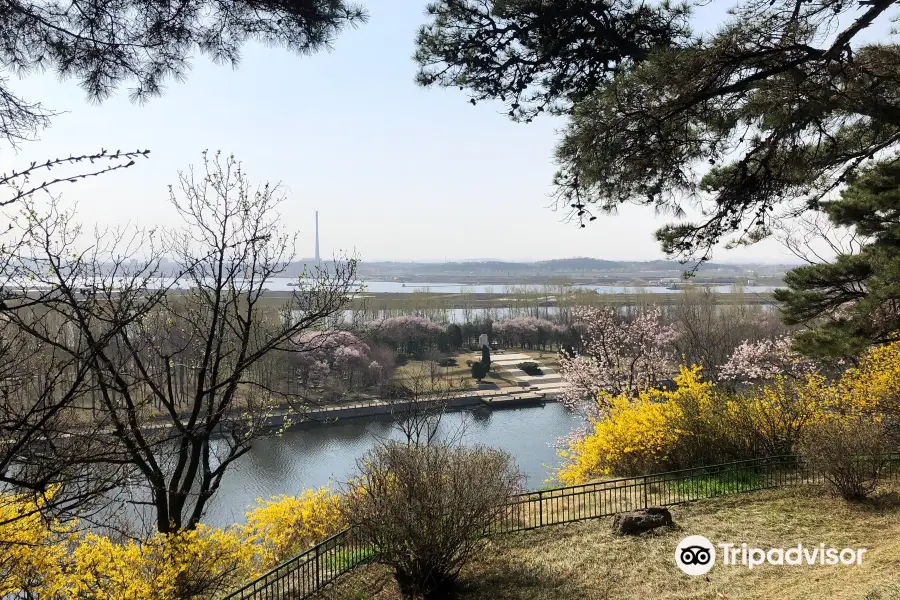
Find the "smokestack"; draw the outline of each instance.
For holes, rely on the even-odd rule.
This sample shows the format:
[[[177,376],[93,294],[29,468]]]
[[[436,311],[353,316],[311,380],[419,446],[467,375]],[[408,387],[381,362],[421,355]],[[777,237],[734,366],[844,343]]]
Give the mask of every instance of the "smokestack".
[[[315,260],[317,264],[320,262],[319,235],[318,216],[318,210],[315,213]]]

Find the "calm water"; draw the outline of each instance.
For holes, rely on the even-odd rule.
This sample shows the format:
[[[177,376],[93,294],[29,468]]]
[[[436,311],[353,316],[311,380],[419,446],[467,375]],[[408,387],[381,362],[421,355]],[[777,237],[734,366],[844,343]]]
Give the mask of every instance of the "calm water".
[[[293,429],[278,437],[258,440],[250,451],[230,467],[223,480],[221,488],[211,502],[205,521],[215,527],[243,521],[248,506],[258,498],[284,494],[291,495],[332,482],[344,482],[354,471],[356,460],[381,439],[400,437],[387,419],[356,419],[333,424]],[[543,406],[475,413],[457,412],[446,415],[441,424],[442,434],[461,435],[463,444],[479,443],[503,449],[511,453],[526,477],[526,488],[533,489],[548,485],[545,481],[552,478],[559,461],[554,448],[555,441],[581,425],[581,420],[566,411],[561,404],[551,403]]]
[[[365,291],[372,293],[411,293],[419,291],[428,291],[436,293],[505,293],[507,287],[513,287],[519,290],[526,289],[533,292],[543,292],[547,287],[540,285],[470,285],[458,283],[404,283],[392,281],[372,281],[359,283],[365,287]],[[582,284],[574,286],[581,289],[594,290],[602,294],[643,293],[663,294],[678,293],[679,291],[660,286],[646,286],[642,287],[609,285],[592,285]],[[289,291],[293,289],[294,278],[274,278],[267,283],[266,289],[273,291]],[[770,293],[775,290],[776,286],[744,286],[745,293]],[[713,291],[719,293],[728,293],[732,291],[732,286],[728,285],[708,286]],[[161,279],[162,284],[168,284],[171,279]]]
[[[414,283],[373,281],[358,283],[371,293],[411,293],[423,291],[438,293],[506,293],[507,287],[534,292],[543,292],[549,288],[551,295],[556,286],[506,284],[474,285],[455,283],[432,283],[428,282]],[[579,284],[574,287],[586,290],[593,290],[601,294],[643,293],[656,294],[666,294],[677,293],[681,290],[658,286],[631,286]],[[270,291],[292,291],[296,278],[273,278],[267,282],[266,289]],[[749,294],[767,294],[773,292],[778,286],[744,286],[743,291]],[[705,286],[717,293],[729,293],[733,289],[731,285]],[[159,278],[150,283],[150,287],[170,285],[172,278]],[[188,285],[186,281],[180,285],[176,285],[174,289],[182,289]],[[13,286],[24,285],[28,289],[39,289],[28,283]],[[117,284],[114,280],[113,287],[115,288]],[[86,281],[83,285],[89,285]]]
[[[495,293],[500,294],[506,291],[507,285],[471,285],[452,283],[408,283],[404,284],[399,282],[364,282],[366,291],[373,293],[409,293],[425,290],[437,293]],[[647,293],[677,293],[681,290],[675,290],[660,286],[645,286],[641,287],[608,285],[591,285],[583,284],[574,286],[581,289],[594,290],[602,294]],[[744,292],[749,294],[754,293],[772,293],[777,286],[744,286]],[[541,285],[511,285],[518,290],[525,288],[534,292],[543,292],[546,288]],[[728,293],[732,291],[732,286],[728,285],[708,286],[715,293]],[[273,283],[272,290],[281,289],[276,287]],[[285,286],[290,280],[284,280]],[[549,286],[552,291],[553,286]]]

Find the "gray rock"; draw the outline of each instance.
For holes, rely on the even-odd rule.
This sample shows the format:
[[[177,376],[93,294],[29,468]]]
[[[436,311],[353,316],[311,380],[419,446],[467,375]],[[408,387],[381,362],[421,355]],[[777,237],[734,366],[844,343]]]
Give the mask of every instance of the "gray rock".
[[[612,528],[614,534],[621,535],[638,535],[644,532],[663,526],[672,526],[673,522],[671,514],[667,508],[661,507],[651,507],[626,513],[621,513],[614,516]]]

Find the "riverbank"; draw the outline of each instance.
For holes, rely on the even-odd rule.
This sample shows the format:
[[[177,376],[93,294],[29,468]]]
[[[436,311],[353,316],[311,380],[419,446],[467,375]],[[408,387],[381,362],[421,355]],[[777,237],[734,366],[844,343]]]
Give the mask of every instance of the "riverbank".
[[[512,390],[508,388],[474,390],[439,398],[425,398],[414,401],[376,399],[357,402],[336,404],[307,410],[301,413],[286,411],[273,414],[266,419],[266,427],[271,430],[279,430],[286,426],[319,424],[348,419],[393,415],[401,416],[416,411],[422,411],[443,403],[448,411],[472,410],[477,408],[498,409],[537,405],[557,400],[558,392],[546,393],[535,390]]]
[[[372,398],[339,401],[335,403],[298,408],[287,406],[276,407],[260,419],[258,426],[265,432],[275,432],[291,426],[324,424],[347,419],[388,416],[402,416],[416,410],[426,410],[442,403],[447,411],[461,411],[482,408],[493,410],[537,405],[557,401],[564,386],[561,379],[555,371],[541,362],[544,354],[533,351],[524,352],[500,351],[495,354],[492,363],[502,371],[504,388],[500,386],[493,380],[486,380],[475,388],[461,390],[432,397],[423,397],[413,400]],[[165,430],[174,427],[169,417],[160,417],[147,422],[142,428],[145,432]],[[514,366],[523,361],[537,362],[544,373],[538,376],[529,376]],[[99,433],[112,434],[114,430],[110,429]]]
[[[532,354],[509,351],[495,353],[491,366],[501,369],[508,387],[500,387],[493,383],[481,383],[479,389],[467,390],[441,396],[414,400],[392,400],[374,399],[351,403],[343,403],[312,409],[301,414],[302,420],[296,422],[326,422],[330,420],[387,415],[402,415],[443,404],[447,410],[464,410],[478,408],[499,409],[535,405],[556,401],[565,386],[561,377]],[[516,365],[525,361],[537,362],[542,375],[531,376],[518,369]],[[285,425],[290,415],[281,415],[281,422],[276,415],[270,427],[279,428]]]

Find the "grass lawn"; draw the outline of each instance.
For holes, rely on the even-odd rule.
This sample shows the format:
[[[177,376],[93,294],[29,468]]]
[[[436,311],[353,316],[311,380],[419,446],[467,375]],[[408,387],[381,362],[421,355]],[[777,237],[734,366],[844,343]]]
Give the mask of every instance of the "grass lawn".
[[[476,381],[471,376],[471,368],[466,363],[467,359],[476,362],[481,360],[481,352],[468,352],[452,355],[457,361],[457,365],[452,367],[441,367],[441,371],[445,376],[459,390],[477,389]],[[499,387],[508,387],[516,385],[512,376],[498,365],[493,365],[491,370],[483,381],[490,383],[494,383]],[[409,374],[422,373],[428,361],[411,360],[396,369],[396,377],[402,377]]]
[[[457,382],[461,378],[471,379],[471,370],[465,363],[466,357],[460,357],[454,356],[457,360],[458,365],[450,367],[440,367],[441,373],[448,379]],[[406,363],[396,368],[395,377],[402,378],[405,376],[421,376],[421,374],[428,372],[428,361],[408,360]]]
[[[622,538],[611,535],[609,518],[496,537],[488,541],[483,561],[463,570],[461,598],[476,600],[525,600],[564,599],[619,600],[822,600],[900,600],[900,493],[884,492],[869,505],[851,505],[827,495],[818,487],[739,494],[672,507],[676,527],[635,538]],[[707,536],[714,544],[728,542],[764,548],[797,546],[868,547],[862,566],[761,566],[750,570],[743,566],[723,566],[720,559],[707,576],[691,577],[682,573],[674,564],[674,549],[683,537],[694,534]],[[351,573],[324,592],[321,600],[399,600],[389,569],[374,564]]]

